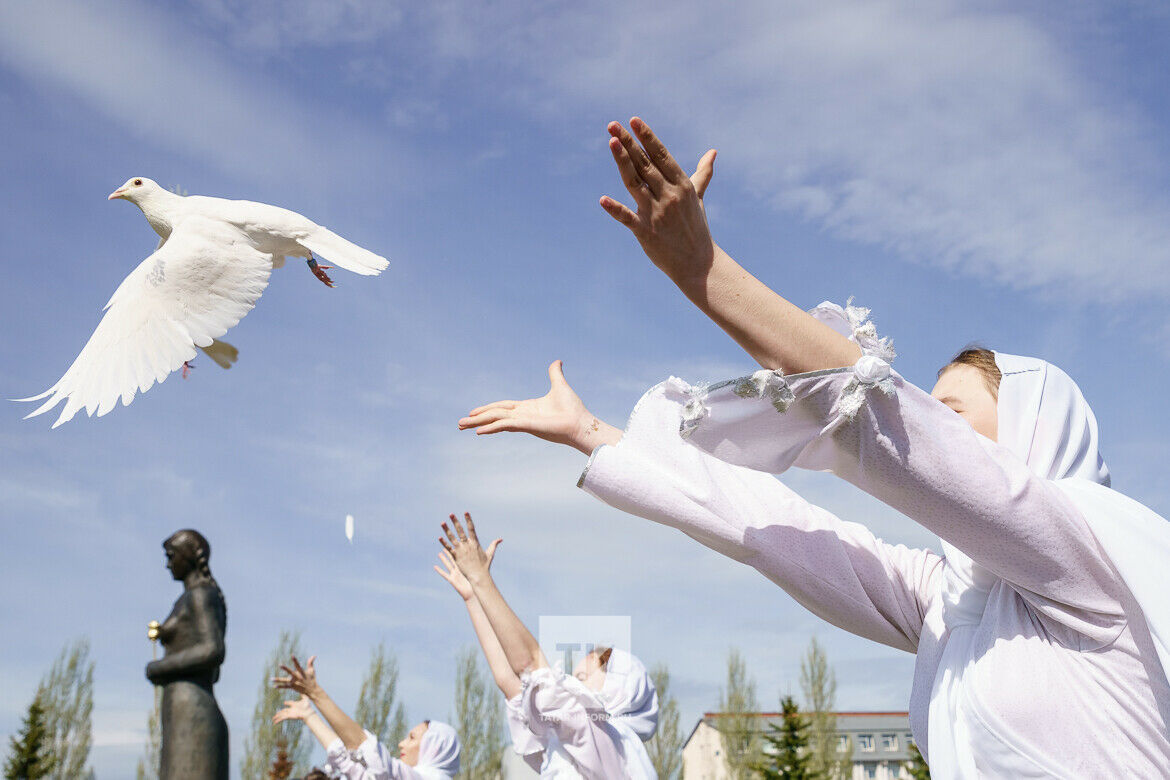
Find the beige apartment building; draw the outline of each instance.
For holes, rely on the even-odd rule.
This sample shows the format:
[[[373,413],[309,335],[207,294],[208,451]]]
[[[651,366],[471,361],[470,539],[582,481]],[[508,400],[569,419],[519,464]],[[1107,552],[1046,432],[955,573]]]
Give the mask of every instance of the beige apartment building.
[[[909,776],[903,765],[909,758],[909,745],[912,740],[906,712],[838,712],[837,716],[837,744],[840,751],[852,750],[853,780],[908,780]],[[683,780],[724,780],[728,778],[719,728],[721,713],[705,713],[693,729],[683,748]],[[782,713],[756,713],[754,717],[760,733],[767,733],[770,723],[779,722]]]

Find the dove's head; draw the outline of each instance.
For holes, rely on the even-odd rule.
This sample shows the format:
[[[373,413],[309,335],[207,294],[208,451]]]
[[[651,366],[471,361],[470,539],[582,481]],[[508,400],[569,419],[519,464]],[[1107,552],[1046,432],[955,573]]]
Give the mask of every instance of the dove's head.
[[[153,180],[143,177],[135,177],[127,180],[124,184],[109,195],[107,200],[124,199],[141,206],[142,203],[161,193],[167,192]]]

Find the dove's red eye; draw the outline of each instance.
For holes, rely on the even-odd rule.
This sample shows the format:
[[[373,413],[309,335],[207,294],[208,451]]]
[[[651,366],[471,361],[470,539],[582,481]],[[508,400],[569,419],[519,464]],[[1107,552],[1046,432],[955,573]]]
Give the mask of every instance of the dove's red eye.
[[[141,186],[143,182],[142,181],[141,179],[135,179],[133,183],[135,187],[136,186]]]

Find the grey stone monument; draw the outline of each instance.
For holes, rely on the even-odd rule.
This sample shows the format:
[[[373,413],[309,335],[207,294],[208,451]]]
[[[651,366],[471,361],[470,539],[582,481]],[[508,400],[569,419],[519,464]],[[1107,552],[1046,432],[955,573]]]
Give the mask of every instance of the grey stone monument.
[[[227,780],[229,776],[228,755],[228,728],[212,691],[225,656],[226,606],[223,594],[209,569],[210,545],[198,531],[187,529],[176,532],[163,543],[172,577],[183,583],[184,589],[166,620],[150,632],[164,644],[164,656],[146,665],[146,676],[154,685],[162,687],[160,780]]]

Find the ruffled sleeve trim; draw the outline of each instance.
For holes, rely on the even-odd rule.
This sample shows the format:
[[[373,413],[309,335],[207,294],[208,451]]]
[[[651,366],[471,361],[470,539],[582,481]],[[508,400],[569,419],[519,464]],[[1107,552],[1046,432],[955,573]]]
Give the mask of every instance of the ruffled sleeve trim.
[[[851,297],[844,308],[828,301],[809,311],[812,316],[848,338],[859,346],[862,352],[861,358],[852,366],[786,375],[779,370],[763,369],[750,375],[716,383],[690,386],[674,378],[691,398],[682,411],[680,434],[685,438],[689,437],[711,413],[706,400],[711,392],[730,387],[736,396],[747,399],[765,399],[779,413],[787,412],[796,397],[792,384],[803,380],[850,372],[854,375],[841,387],[836,406],[839,418],[847,421],[854,419],[864,404],[866,392],[874,387],[890,397],[896,392],[891,375],[891,363],[896,355],[891,339],[878,336],[868,308],[853,306]]]

